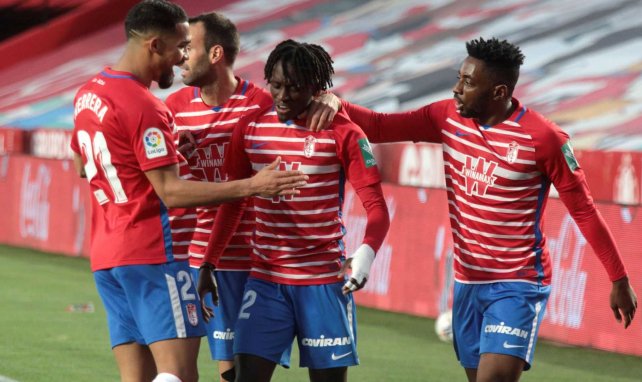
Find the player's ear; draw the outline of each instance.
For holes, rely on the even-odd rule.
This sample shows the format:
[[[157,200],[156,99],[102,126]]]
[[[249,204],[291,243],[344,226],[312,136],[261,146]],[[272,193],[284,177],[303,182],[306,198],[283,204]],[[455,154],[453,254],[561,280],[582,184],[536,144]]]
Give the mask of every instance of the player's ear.
[[[149,49],[152,53],[161,54],[164,46],[164,43],[162,39],[158,36],[153,36],[155,37],[150,37],[147,42]]]
[[[504,84],[499,84],[494,86],[493,91],[493,99],[499,101],[503,100],[507,98],[510,98],[509,94],[508,86]]]
[[[215,45],[210,48],[209,53],[210,62],[213,64],[216,63],[221,60],[224,59],[224,50],[222,46],[218,45]]]

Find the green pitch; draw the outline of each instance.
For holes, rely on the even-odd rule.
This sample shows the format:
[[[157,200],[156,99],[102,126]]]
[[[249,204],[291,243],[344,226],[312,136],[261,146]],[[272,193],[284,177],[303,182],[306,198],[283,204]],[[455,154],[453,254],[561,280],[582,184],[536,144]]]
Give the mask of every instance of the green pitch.
[[[95,289],[87,260],[44,254],[31,250],[0,246],[0,381],[5,377],[22,382],[59,381],[118,381],[117,368],[109,348],[104,309]],[[465,381],[464,373],[457,363],[451,345],[440,342],[433,332],[434,320],[359,308],[358,313],[360,366],[349,369],[349,381],[385,381],[416,382],[433,381]],[[550,381],[588,382],[640,381],[642,377],[642,359],[586,349],[559,347],[540,342],[536,352],[533,370],[525,373],[522,378],[523,382]],[[307,381],[307,370],[298,368],[297,350],[295,348],[290,371],[278,367],[273,381]],[[205,340],[199,361],[201,381],[213,381],[217,369],[210,359]],[[87,303],[92,303],[96,311],[90,312]]]

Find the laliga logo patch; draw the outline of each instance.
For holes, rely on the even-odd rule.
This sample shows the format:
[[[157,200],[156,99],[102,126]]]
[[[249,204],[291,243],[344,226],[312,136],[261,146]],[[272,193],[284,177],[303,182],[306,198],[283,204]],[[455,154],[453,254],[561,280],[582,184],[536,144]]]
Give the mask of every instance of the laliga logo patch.
[[[197,326],[198,322],[198,318],[196,305],[189,302],[186,306],[187,310],[187,314],[189,323],[193,326]]]
[[[517,160],[518,154],[518,146],[517,142],[513,141],[509,144],[507,153],[506,158],[507,162],[512,164],[513,163]]]
[[[304,147],[303,152],[305,157],[308,158],[312,157],[314,155],[316,142],[317,142],[316,138],[310,135],[311,136],[306,137],[304,143]]]
[[[143,140],[145,148],[146,157],[149,159],[166,156],[168,153],[165,140],[161,130],[155,127],[152,127],[145,130],[143,134]]]

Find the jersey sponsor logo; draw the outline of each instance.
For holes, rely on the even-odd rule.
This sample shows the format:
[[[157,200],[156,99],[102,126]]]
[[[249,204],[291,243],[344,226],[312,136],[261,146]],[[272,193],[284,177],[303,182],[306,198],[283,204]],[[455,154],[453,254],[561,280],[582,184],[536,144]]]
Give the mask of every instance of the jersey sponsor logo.
[[[149,159],[165,156],[168,154],[166,144],[163,133],[159,128],[153,127],[149,127],[143,134],[143,139],[145,148],[146,156]]]
[[[362,138],[358,140],[358,142],[365,164],[366,168],[372,167],[377,165],[376,159],[375,159],[373,154],[372,149],[367,138]]]
[[[510,326],[505,325],[503,321],[498,325],[486,325],[483,332],[488,333],[505,334],[515,336],[526,339],[529,335],[529,332],[518,328],[514,328]]]
[[[100,122],[102,123],[104,117],[108,110],[107,105],[103,105],[101,98],[94,93],[88,92],[78,97],[75,104],[74,113],[74,118],[76,118],[79,113],[84,110],[89,110],[95,113]]]
[[[510,344],[506,341],[504,341],[503,346],[503,347],[507,349],[516,348],[521,348],[526,346],[524,345],[520,345]]]
[[[198,319],[197,308],[195,304],[189,303],[186,306],[188,319],[189,323],[193,326],[197,326],[198,324]]]
[[[278,168],[279,171],[296,171],[300,169],[301,162],[295,162],[289,163],[281,161]],[[294,200],[294,195],[277,195],[272,198],[272,203],[278,203],[282,201],[290,201]]]
[[[491,161],[486,162],[485,158],[480,157],[475,161],[471,156],[466,156],[465,164],[462,167],[462,169],[459,174],[465,178],[466,194],[471,196],[474,195],[484,196],[486,194],[488,187],[494,185],[496,178],[493,174],[498,164],[497,162]]]
[[[351,341],[349,337],[334,337],[326,338],[322,335],[318,338],[303,338],[301,342],[302,346],[313,347],[326,347],[339,346],[350,345]]]
[[[579,169],[579,164],[577,160],[574,155],[573,149],[571,145],[570,140],[568,140],[561,148],[563,154],[567,164],[571,171],[575,171],[578,167]]]
[[[227,331],[214,331],[212,335],[213,339],[227,340],[231,341],[234,340],[235,334],[236,333],[232,331],[229,328],[225,330]]]
[[[336,354],[334,353],[331,354],[331,359],[334,361],[339,360],[348,356],[353,353],[352,352],[352,351],[346,353],[338,355],[334,355]]]
[[[316,138],[310,135],[305,138],[303,152],[305,157],[308,158],[312,157],[314,155],[316,142],[317,142]]]
[[[517,160],[518,156],[519,147],[517,143],[518,142],[513,141],[509,144],[506,157],[507,162],[512,164],[513,163]]]
[[[227,181],[228,177],[227,175],[222,176],[221,169],[224,163],[226,147],[229,142],[225,142],[220,144],[212,144],[208,146],[195,149],[196,157],[196,163],[189,166],[193,170],[197,170],[201,172],[201,178],[206,180],[209,182],[222,182]]]

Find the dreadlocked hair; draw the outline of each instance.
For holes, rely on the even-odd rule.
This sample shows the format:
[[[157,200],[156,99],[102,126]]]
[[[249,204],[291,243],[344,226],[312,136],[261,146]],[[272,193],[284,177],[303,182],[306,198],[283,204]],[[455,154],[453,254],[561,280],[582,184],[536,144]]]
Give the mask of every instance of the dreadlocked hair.
[[[467,51],[469,56],[483,61],[491,72],[495,80],[505,82],[512,90],[517,82],[519,75],[519,67],[523,64],[525,57],[522,53],[519,47],[504,40],[501,41],[494,37],[485,41],[481,36],[479,39],[469,41],[466,44]]]
[[[308,87],[312,89],[314,93],[327,90],[332,87],[332,75],[334,74],[333,61],[328,53],[321,46],[314,44],[302,43],[289,39],[278,44],[270,54],[266,63],[264,72],[265,80],[269,82],[276,64],[280,62],[284,71],[287,67],[287,72],[291,77],[290,82],[300,87]]]

